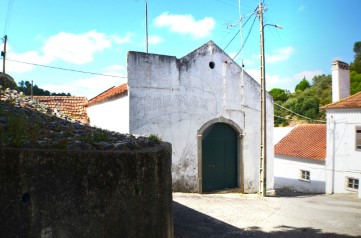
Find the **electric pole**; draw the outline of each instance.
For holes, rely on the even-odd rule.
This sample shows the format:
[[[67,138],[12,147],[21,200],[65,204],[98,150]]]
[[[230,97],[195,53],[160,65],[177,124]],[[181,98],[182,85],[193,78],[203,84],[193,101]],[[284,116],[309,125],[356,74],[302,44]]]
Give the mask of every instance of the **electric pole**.
[[[261,132],[260,155],[260,194],[264,197],[266,196],[267,176],[267,151],[266,142],[267,144],[266,135],[267,126],[266,121],[266,93],[265,70],[264,37],[263,12],[263,7],[260,1],[258,12],[259,10],[260,33],[260,49],[261,79],[261,113],[260,126]]]
[[[3,74],[5,74],[5,67],[6,53],[7,38],[7,35],[5,35],[4,38],[4,49],[1,53],[1,55],[3,58]]]

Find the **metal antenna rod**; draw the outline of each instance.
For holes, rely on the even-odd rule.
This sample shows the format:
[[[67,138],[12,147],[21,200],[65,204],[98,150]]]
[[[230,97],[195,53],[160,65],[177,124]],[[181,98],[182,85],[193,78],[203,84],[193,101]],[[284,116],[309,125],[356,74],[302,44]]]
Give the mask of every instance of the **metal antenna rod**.
[[[148,0],[145,0],[145,10],[146,26],[146,53],[148,53]]]

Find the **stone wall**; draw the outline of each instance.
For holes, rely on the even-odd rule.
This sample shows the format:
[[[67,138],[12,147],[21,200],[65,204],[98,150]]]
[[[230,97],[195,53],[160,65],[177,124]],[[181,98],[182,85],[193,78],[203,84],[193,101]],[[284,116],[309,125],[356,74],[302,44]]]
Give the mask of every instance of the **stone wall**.
[[[171,145],[163,142],[161,145],[143,150],[119,152],[113,151],[65,151],[0,148],[0,237],[6,237],[122,237],[173,237],[172,207],[171,156]]]

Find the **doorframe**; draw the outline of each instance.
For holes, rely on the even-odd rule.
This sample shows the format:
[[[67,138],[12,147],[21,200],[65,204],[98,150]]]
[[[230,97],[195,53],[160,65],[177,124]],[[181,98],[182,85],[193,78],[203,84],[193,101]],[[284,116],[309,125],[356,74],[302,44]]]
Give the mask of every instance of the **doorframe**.
[[[242,142],[243,132],[241,128],[233,121],[222,116],[221,117],[213,119],[204,124],[197,132],[198,155],[198,193],[202,194],[203,192],[202,181],[202,160],[203,162],[202,153],[202,145],[203,133],[211,126],[217,123],[222,123],[226,124],[230,126],[235,130],[238,135],[237,140],[237,165],[238,163],[237,174],[238,179],[237,184],[243,194],[244,190],[243,182],[241,182],[244,181],[243,176],[244,175],[243,170],[243,164],[242,155],[243,151]]]

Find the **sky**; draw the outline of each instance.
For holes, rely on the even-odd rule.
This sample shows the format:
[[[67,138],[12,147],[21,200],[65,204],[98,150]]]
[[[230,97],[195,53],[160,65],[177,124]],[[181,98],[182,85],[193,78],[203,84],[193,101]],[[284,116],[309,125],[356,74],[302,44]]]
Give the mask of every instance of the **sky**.
[[[57,1],[35,0],[0,0],[0,36],[8,35],[6,70],[16,81],[33,81],[38,87],[54,92],[63,92],[78,96],[85,96],[90,99],[109,88],[126,82],[127,51],[136,51],[145,52],[145,0],[129,0],[125,1],[113,0],[100,1],[90,0],[65,0]],[[263,0],[264,11],[264,24],[280,24],[284,29],[279,29],[269,25],[265,26],[266,82],[267,89],[281,88],[293,91],[295,87],[304,77],[312,83],[314,75],[331,74],[331,61],[339,60],[349,63],[354,60],[353,44],[361,39],[361,1],[357,0],[338,1],[334,0]],[[260,75],[260,48],[259,19],[255,12],[260,0],[174,0],[148,0],[148,11],[149,53],[175,56],[181,58],[211,40],[212,40],[239,64],[258,82]],[[3,51],[3,41],[0,40],[0,47]],[[90,72],[95,74],[75,72],[76,71]],[[241,28],[243,26],[240,34],[236,34]],[[243,50],[237,55],[243,45]]]

